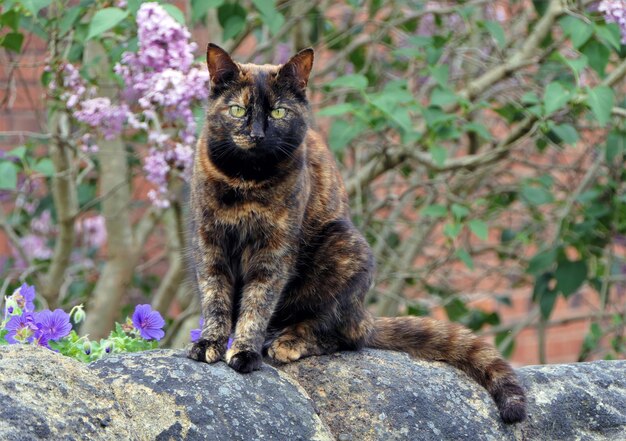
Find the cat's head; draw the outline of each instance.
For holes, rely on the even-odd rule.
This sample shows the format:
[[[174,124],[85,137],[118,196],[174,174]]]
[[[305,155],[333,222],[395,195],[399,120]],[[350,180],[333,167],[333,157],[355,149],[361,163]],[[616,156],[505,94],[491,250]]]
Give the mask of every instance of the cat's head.
[[[207,63],[210,75],[211,86],[206,123],[209,154],[214,163],[229,176],[260,180],[270,177],[278,165],[294,157],[306,134],[310,112],[306,95],[306,88],[314,57],[312,49],[304,49],[283,65],[261,65],[237,63],[220,47],[209,43],[207,50]]]

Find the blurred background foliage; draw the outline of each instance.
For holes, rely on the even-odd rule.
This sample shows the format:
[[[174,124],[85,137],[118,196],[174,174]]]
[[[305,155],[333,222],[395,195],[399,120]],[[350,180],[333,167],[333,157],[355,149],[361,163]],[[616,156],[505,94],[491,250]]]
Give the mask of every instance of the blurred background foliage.
[[[624,178],[626,48],[620,23],[608,23],[607,1],[410,1],[344,0],[274,1],[192,0],[160,3],[171,19],[190,30],[197,45],[195,69],[204,69],[204,46],[209,40],[226,48],[240,62],[283,63],[297,50],[312,45],[317,53],[309,91],[318,125],[342,167],[356,222],[371,243],[379,266],[376,282],[367,298],[373,312],[380,315],[441,315],[492,337],[506,355],[512,354],[517,334],[533,327],[539,340],[537,361],[546,362],[546,329],[560,322],[553,317],[556,302],[584,302],[584,312],[573,319],[588,323],[587,336],[572,359],[624,357],[626,314],[626,198]],[[188,330],[197,326],[199,307],[184,274],[184,166],[164,152],[179,145],[195,147],[185,130],[202,124],[202,92],[185,101],[185,110],[157,100],[149,106],[128,99],[129,79],[117,68],[126,53],[141,50],[141,1],[4,0],[0,14],[4,101],[6,107],[19,86],[15,73],[23,63],[40,63],[44,106],[40,132],[0,132],[7,149],[0,158],[1,226],[9,246],[2,271],[2,295],[8,294],[24,280],[34,283],[50,308],[87,303],[88,318],[82,330],[95,338],[107,334],[115,321],[138,303],[149,302],[170,321],[165,345],[181,346],[189,340]],[[93,125],[76,111],[87,112],[86,96],[105,97],[91,113],[109,111]],[[505,319],[517,293],[522,293],[524,313],[514,321]],[[156,199],[153,162],[160,158],[166,163]],[[123,104],[140,120],[123,117],[111,134],[101,129],[124,113]],[[27,56],[37,40],[44,43],[46,52],[35,60]],[[152,94],[188,84],[171,81]]]

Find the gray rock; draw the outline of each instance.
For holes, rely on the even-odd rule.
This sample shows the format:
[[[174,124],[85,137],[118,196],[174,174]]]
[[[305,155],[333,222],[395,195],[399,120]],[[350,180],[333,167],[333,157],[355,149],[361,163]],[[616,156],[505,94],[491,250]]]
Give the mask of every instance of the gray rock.
[[[537,439],[554,440],[626,440],[626,361],[600,361],[567,365],[550,365],[525,367],[518,370],[528,391],[530,405],[528,421],[520,428],[520,439],[533,440]]]
[[[74,439],[175,440],[189,439],[242,440],[355,440],[626,440],[626,361],[602,362],[526,367],[518,371],[529,394],[529,419],[523,424],[508,426],[501,423],[496,407],[488,393],[458,370],[444,364],[416,361],[403,354],[372,350],[311,358],[277,368],[265,364],[261,371],[242,376],[222,363],[208,365],[186,359],[181,351],[162,350],[131,354],[117,354],[87,366],[44,349],[34,347],[0,346],[0,440],[70,440]]]
[[[313,404],[301,388],[281,372],[269,366],[247,375],[241,375],[230,368],[224,363],[209,365],[187,359],[181,351],[162,350],[112,356],[89,365],[90,369],[113,388],[115,394],[124,405],[144,439],[168,440],[173,439],[200,440],[329,440],[333,437],[315,412]]]
[[[82,363],[40,347],[14,345],[9,347],[0,345],[0,440],[7,441],[51,440],[125,440],[132,439],[132,432],[123,409],[118,403],[110,388]]]

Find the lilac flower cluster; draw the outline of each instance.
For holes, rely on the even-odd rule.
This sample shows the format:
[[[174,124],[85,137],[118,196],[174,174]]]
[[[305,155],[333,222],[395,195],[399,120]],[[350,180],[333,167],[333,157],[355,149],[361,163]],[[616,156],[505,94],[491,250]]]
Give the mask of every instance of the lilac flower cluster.
[[[22,258],[21,253],[16,249],[12,249],[12,253],[15,258],[15,268],[19,270],[25,269],[35,260],[46,260],[51,259],[53,255],[53,251],[50,245],[50,239],[57,233],[49,210],[44,210],[38,217],[34,217],[30,223],[29,233],[19,239],[19,245],[24,254],[26,261]],[[76,223],[76,231],[78,236],[82,239],[82,243],[89,248],[98,248],[104,245],[107,239],[107,235],[104,216],[98,215],[94,215],[83,219]],[[79,263],[81,267],[89,267],[91,261],[85,258],[84,248],[78,248],[72,255],[72,263]]]
[[[78,120],[94,128],[99,128],[105,139],[111,140],[120,134],[127,119],[128,107],[125,103],[118,106],[112,104],[109,98],[98,97],[90,99],[81,102],[81,109],[74,112],[74,117]]]
[[[19,239],[19,245],[28,261],[24,261],[21,255],[17,250],[13,250],[13,254],[16,259],[15,265],[16,269],[24,269],[34,260],[46,260],[51,258],[53,254],[53,250],[49,245],[49,237],[55,233],[56,229],[52,220],[51,214],[49,210],[44,210],[40,216],[32,218],[30,224],[29,233]]]
[[[60,99],[64,101],[69,109],[73,109],[80,100],[93,93],[93,89],[88,90],[85,83],[76,67],[70,63],[65,63],[62,67],[62,76],[63,80],[62,89],[63,91],[60,96]],[[54,78],[52,79],[48,86],[50,92],[54,92],[58,87]]]
[[[603,13],[606,23],[617,23],[620,29],[622,38],[621,39],[622,44],[626,44],[626,0],[602,0],[598,6],[598,11]]]
[[[107,237],[107,233],[104,216],[100,215],[97,215],[85,218],[77,224],[77,233],[82,236],[83,243],[89,247],[96,248],[102,247],[106,243]]]
[[[76,67],[69,63],[62,67],[63,84],[50,83],[51,92],[62,86],[64,91],[60,96],[77,120],[98,131],[106,139],[112,139],[120,135],[126,127],[147,132],[151,149],[143,164],[148,180],[157,187],[148,194],[154,204],[163,208],[169,206],[168,184],[174,175],[189,180],[193,148],[196,140],[196,122],[191,108],[207,98],[209,89],[209,74],[205,69],[194,66],[194,52],[197,46],[190,41],[191,34],[186,27],[178,23],[162,6],[155,2],[142,3],[137,13],[136,19],[138,30],[138,49],[137,53],[125,52],[114,70],[123,79],[125,86],[121,104],[115,106],[108,97],[95,97],[94,88],[88,88]],[[93,154],[99,150],[91,134],[87,133],[79,138],[81,151]],[[161,120],[168,123],[162,127]]]
[[[46,310],[35,312],[34,307],[35,290],[33,286],[29,286],[25,283],[6,299],[5,314],[1,329],[8,331],[4,337],[7,343],[11,344],[22,343],[32,343],[49,348],[49,342],[58,340],[68,335],[71,331],[70,316],[59,308],[54,311]]]
[[[193,66],[193,54],[197,45],[189,42],[190,32],[175,20],[157,3],[143,3],[137,13],[138,37],[138,53],[125,52],[121,62],[114,69],[123,79],[126,85],[124,96],[128,103],[136,103],[140,110],[129,119],[129,124],[138,129],[148,130],[152,146],[144,164],[148,180],[157,187],[148,194],[150,198],[156,206],[168,207],[167,192],[168,179],[173,170],[179,170],[183,179],[188,179],[191,165],[192,147],[195,142],[196,125],[191,108],[194,104],[207,98],[208,92],[208,72]],[[163,134],[158,116],[163,116],[174,129]]]

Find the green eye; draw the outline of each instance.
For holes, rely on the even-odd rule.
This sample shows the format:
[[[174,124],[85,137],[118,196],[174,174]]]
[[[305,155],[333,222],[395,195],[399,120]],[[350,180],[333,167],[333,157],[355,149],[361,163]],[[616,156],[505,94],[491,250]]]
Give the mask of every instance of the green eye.
[[[240,118],[244,116],[246,112],[246,109],[240,106],[236,105],[231,105],[229,108],[229,113],[234,117]]]
[[[271,117],[275,119],[280,119],[284,117],[286,113],[286,109],[284,108],[277,108],[271,111]]]

